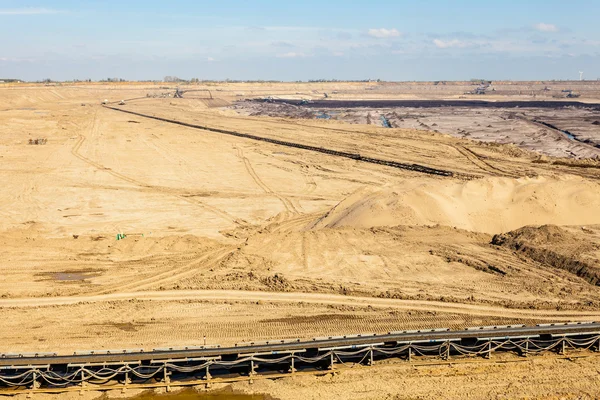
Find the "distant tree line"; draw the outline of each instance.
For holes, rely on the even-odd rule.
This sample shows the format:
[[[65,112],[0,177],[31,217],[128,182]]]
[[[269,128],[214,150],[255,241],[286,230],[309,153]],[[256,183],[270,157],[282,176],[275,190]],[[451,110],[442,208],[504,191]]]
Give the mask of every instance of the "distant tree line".
[[[127,82],[128,80],[120,78],[108,78],[104,79],[99,81],[100,82]]]
[[[306,82],[312,83],[333,82],[382,82],[382,80],[380,79],[371,79],[353,80],[349,80],[329,79],[318,79],[314,80],[309,80]],[[305,82],[300,80],[296,82]]]

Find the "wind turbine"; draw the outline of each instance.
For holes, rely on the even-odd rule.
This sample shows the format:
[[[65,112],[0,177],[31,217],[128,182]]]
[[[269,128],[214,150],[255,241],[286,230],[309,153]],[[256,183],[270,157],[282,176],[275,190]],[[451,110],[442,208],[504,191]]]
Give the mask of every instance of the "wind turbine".
[[[581,82],[583,79],[583,71],[579,71],[580,79]]]

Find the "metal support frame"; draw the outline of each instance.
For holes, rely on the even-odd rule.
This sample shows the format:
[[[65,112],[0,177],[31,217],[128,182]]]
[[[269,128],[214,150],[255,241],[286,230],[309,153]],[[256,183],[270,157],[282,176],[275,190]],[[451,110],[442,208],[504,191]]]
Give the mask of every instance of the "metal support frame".
[[[125,393],[129,384],[131,383],[131,380],[129,378],[129,371],[127,370],[126,369],[125,374],[124,384],[122,388],[122,393]]]
[[[407,361],[410,362],[412,361],[412,346],[411,348],[409,344],[408,350],[408,354]]]
[[[165,363],[163,367],[163,381],[165,385],[167,393],[168,392],[172,391],[171,390],[170,382],[171,383],[170,377],[171,373],[168,371],[166,363]]]
[[[37,370],[34,370],[32,375],[33,377],[31,388],[33,390],[39,389],[40,388],[40,384],[37,380]]]
[[[332,351],[331,349],[330,354],[330,364],[328,368],[328,369],[333,371],[335,369],[334,364],[335,362],[333,349]]]
[[[294,373],[296,372],[295,365],[295,357],[293,352],[291,355],[291,362],[289,370],[289,372],[293,374]]]
[[[37,370],[34,369],[32,373],[33,378],[32,383],[29,389],[31,390],[28,392],[26,397],[28,398],[32,398],[33,396],[33,391],[39,389],[40,387],[40,385],[38,381],[37,380]]]
[[[83,367],[80,372],[80,377],[81,381],[80,386],[80,394],[83,394],[87,385],[87,383],[85,380],[85,376]]]
[[[491,359],[492,349],[492,342],[490,339],[488,342],[488,350],[486,354],[486,358],[489,359]]]
[[[211,386],[211,380],[212,376],[211,376],[209,368],[210,368],[210,363],[206,365],[206,369],[204,379],[206,380],[205,387],[207,389],[209,389]]]

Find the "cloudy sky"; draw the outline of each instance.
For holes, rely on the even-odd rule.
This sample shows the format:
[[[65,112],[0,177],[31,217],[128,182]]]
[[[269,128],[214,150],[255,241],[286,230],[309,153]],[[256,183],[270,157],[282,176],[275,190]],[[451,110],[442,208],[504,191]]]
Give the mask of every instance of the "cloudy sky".
[[[35,80],[48,78],[57,80],[117,77],[128,79],[160,79],[167,75],[205,79],[258,79],[301,80],[325,78],[348,79],[380,78],[385,80],[534,79],[578,79],[581,70],[587,79],[600,79],[600,0],[425,0],[419,1],[387,0],[295,0],[246,0],[94,1],[56,0],[52,1],[0,0],[0,78]]]

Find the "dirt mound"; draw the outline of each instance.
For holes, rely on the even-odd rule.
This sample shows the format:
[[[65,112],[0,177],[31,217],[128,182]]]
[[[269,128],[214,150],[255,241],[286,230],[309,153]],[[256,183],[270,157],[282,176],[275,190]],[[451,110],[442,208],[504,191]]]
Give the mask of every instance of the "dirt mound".
[[[416,225],[445,225],[478,232],[494,233],[512,230],[527,225],[555,224],[559,225],[574,224],[580,225],[600,223],[600,213],[590,213],[590,210],[600,209],[600,185],[578,178],[548,178],[541,177],[516,179],[504,178],[489,178],[466,182],[446,181],[406,181],[401,184],[377,189],[362,189],[354,193],[335,206],[322,218],[314,224],[311,228],[336,227],[347,226],[365,228],[377,226]]]
[[[494,152],[507,155],[511,157],[525,157],[531,155],[532,152],[521,148],[514,144],[510,143],[505,143],[487,142],[479,141],[479,146],[485,146],[489,150],[494,151]]]
[[[551,163],[554,165],[562,165],[571,167],[586,168],[600,168],[600,158],[596,157],[595,158],[575,159],[563,158],[557,159]]]
[[[581,277],[593,285],[600,286],[600,260],[584,256],[586,254],[600,249],[597,243],[586,240],[586,238],[553,225],[546,225],[539,227],[525,227],[508,233],[495,235],[492,240],[493,245],[507,247],[520,253],[536,261],[553,267],[562,269]]]
[[[533,245],[547,245],[568,244],[577,243],[577,238],[574,234],[563,229],[555,225],[544,225],[539,227],[527,226],[505,234],[494,235],[493,244],[502,245],[505,241],[510,239],[515,241],[526,242]]]

